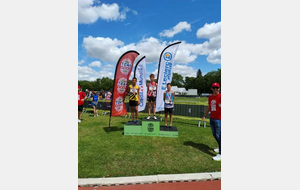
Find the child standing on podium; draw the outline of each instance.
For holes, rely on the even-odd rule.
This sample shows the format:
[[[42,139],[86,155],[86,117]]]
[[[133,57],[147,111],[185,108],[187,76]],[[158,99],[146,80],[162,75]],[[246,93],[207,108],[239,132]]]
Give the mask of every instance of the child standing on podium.
[[[173,120],[172,116],[174,105],[175,95],[173,91],[171,89],[171,85],[169,82],[167,85],[167,89],[164,93],[164,97],[162,98],[164,98],[165,106],[164,105],[165,109],[165,126],[167,126],[167,117],[169,113],[170,119],[170,125],[169,125],[171,129],[172,123],[172,118]]]
[[[138,124],[140,124],[138,120],[138,106],[140,103],[140,92],[139,94],[140,89],[138,85],[136,84],[137,80],[137,78],[136,77],[132,78],[132,84],[131,86],[130,84],[125,93],[125,98],[129,92],[129,105],[131,108],[131,113],[132,121],[129,123],[134,124],[140,125]],[[136,116],[136,122],[134,122],[134,112]]]
[[[148,115],[147,120],[149,120],[151,116],[150,117],[151,113],[150,111],[151,109],[151,102],[152,104],[153,114],[153,118],[156,120],[157,119],[155,115],[156,98],[156,94],[157,84],[154,80],[154,74],[151,74],[150,76],[150,80],[151,80],[147,85],[147,92],[148,108]]]

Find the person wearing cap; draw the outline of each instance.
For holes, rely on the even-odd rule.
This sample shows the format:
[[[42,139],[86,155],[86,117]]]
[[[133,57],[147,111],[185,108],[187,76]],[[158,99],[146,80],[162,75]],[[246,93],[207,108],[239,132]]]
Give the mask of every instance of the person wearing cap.
[[[219,93],[220,86],[219,83],[213,83],[211,88],[213,93],[213,94],[209,96],[208,101],[208,106],[202,118],[202,121],[205,121],[204,120],[210,110],[210,124],[213,135],[216,140],[218,144],[219,148],[214,149],[214,151],[218,153],[214,158],[213,156],[213,160],[218,161],[222,160],[221,159],[221,93]]]
[[[86,93],[85,94],[87,98],[87,99],[91,99],[92,97],[92,91],[91,91],[87,89],[86,88]]]
[[[79,85],[78,87],[78,123],[81,123],[82,112],[83,110],[84,101],[86,98],[86,97],[85,93],[81,91],[81,87]]]

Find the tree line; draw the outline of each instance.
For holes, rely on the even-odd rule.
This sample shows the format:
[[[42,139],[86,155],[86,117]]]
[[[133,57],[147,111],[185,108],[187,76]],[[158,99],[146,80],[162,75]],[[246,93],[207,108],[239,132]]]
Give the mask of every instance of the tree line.
[[[202,72],[199,68],[196,75],[196,77],[187,77],[183,78],[183,76],[177,73],[173,73],[173,75],[171,84],[172,86],[183,87],[187,90],[190,89],[197,89],[198,93],[198,94],[203,93],[210,93],[211,91],[211,87],[212,83],[217,82],[221,85],[221,68],[216,71],[212,71],[207,73],[206,75],[202,76]],[[88,81],[86,80],[78,81],[78,85],[81,86],[83,91],[86,89],[92,90],[99,91],[102,89],[108,91],[112,90],[114,80],[107,77],[103,77],[102,79],[99,78],[94,81]],[[146,83],[150,82],[149,78]],[[128,83],[131,84],[131,81]]]

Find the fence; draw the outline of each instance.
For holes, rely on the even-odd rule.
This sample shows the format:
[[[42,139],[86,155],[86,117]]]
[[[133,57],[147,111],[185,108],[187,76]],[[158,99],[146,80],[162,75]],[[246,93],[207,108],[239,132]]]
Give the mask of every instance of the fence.
[[[204,114],[207,107],[208,106],[198,105],[194,105],[178,104],[174,104],[173,116],[174,115],[181,116],[185,116],[202,118],[202,117]],[[97,109],[100,110],[110,110],[110,102],[98,102]],[[85,101],[84,108],[92,108],[92,101]],[[130,108],[129,103],[125,103],[126,108],[128,113],[132,112],[131,111]],[[146,106],[145,110],[140,113],[148,113],[148,104],[146,104]],[[208,114],[206,118],[208,119],[210,118],[210,114]],[[165,112],[160,112],[160,114],[163,114]]]

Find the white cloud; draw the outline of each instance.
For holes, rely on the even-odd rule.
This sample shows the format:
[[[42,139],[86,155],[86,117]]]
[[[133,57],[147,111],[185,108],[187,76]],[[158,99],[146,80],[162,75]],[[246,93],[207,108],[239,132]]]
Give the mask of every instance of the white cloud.
[[[174,64],[173,71],[171,72],[176,73],[177,73],[183,76],[184,80],[185,78],[186,77],[196,77],[197,70],[196,70],[193,68],[186,65],[176,64],[175,66]],[[158,69],[157,69],[151,73],[154,74],[156,79],[157,79]]]
[[[87,66],[78,66],[78,80],[84,80],[93,81],[97,79],[97,78],[101,78],[106,77],[113,78],[114,76],[115,75],[111,72],[103,71],[98,71],[98,72],[91,68]]]
[[[205,54],[206,55],[208,55],[207,60],[209,62],[213,64],[220,64],[221,62],[221,22],[217,22],[219,23],[214,23],[208,24],[206,23],[203,27],[199,28],[196,34],[197,36],[197,38],[205,38],[210,40],[205,42],[203,44],[203,48],[206,49]]]
[[[78,65],[80,65],[84,63],[86,61],[82,60],[80,61],[78,61]]]
[[[90,36],[88,37],[84,37],[83,42],[83,46],[86,50],[88,56],[94,58],[100,59],[105,62],[112,62],[116,63],[122,54],[129,50],[136,50],[142,55],[146,55],[146,62],[149,63],[158,62],[162,50],[168,45],[177,41],[163,41],[153,37],[145,38],[142,39],[136,43],[125,44],[124,42],[116,38],[112,39],[108,37],[94,37]],[[187,64],[195,61],[199,55],[208,55],[207,61],[213,64],[220,63],[221,56],[221,51],[219,50],[221,47],[221,37],[220,32],[216,32],[216,29],[211,29],[207,24],[198,30],[198,31],[203,28],[207,30],[201,30],[200,35],[201,36],[209,37],[209,40],[198,44],[188,43],[184,41],[180,44],[177,52],[175,58],[175,63]],[[215,28],[221,24],[210,24]],[[214,35],[208,34],[210,30]]]
[[[193,68],[186,65],[182,65],[178,64],[174,66],[173,69],[173,73],[177,73],[183,76],[184,80],[185,78],[186,77],[196,77],[197,70],[196,70]]]
[[[199,28],[196,34],[198,38],[203,38],[210,39],[214,37],[222,35],[221,34],[221,22],[217,22],[219,23],[215,23],[207,24],[207,23],[201,28]]]
[[[142,55],[146,55],[146,63],[158,62],[161,52],[166,46],[176,41],[172,42],[161,41],[153,37],[144,38],[136,44],[133,43],[126,45],[121,41],[117,39],[106,38],[100,37],[94,37],[90,36],[83,39],[83,46],[86,50],[88,56],[94,58],[98,58],[106,62],[117,62],[120,56],[125,52],[129,50],[134,50],[138,51]],[[215,43],[204,42],[203,44],[191,44],[184,41],[180,44],[174,62],[179,63],[187,64],[191,62],[195,61],[198,55],[207,55],[215,50],[215,46],[211,46],[215,44]]]
[[[95,61],[89,64],[90,67],[96,67],[100,68],[101,66],[101,62],[99,61]]]
[[[99,5],[97,5],[98,1],[92,0],[78,0],[78,23],[83,24],[90,24],[96,22],[99,18],[107,21],[111,21],[122,20],[126,19],[126,14],[130,9],[126,7],[120,12],[119,9],[119,5],[115,3],[111,4],[107,4],[103,3]]]
[[[126,18],[126,13],[131,10],[127,7],[126,7],[121,11],[120,15],[120,19],[123,20],[127,19]]]
[[[171,38],[176,34],[177,34],[183,31],[183,30],[190,31],[191,31],[191,25],[185,21],[184,22],[180,22],[175,26],[171,29],[165,30],[163,32],[159,33],[159,37],[160,36]]]
[[[105,62],[117,62],[120,56],[125,52],[129,50],[134,50],[138,51],[142,55],[146,55],[146,63],[158,62],[161,52],[166,46],[176,41],[172,42],[161,41],[153,37],[148,38],[144,38],[136,44],[133,43],[126,45],[121,41],[117,39],[106,38],[100,37],[94,37],[90,36],[83,39],[83,46],[86,50],[88,56],[93,58],[97,58],[102,60]],[[213,39],[209,42],[207,41],[202,44],[197,44],[187,43],[184,41],[180,44],[175,58],[175,63],[180,63],[187,64],[195,61],[198,55],[208,55],[215,50],[220,48],[221,44],[220,43],[221,39],[218,37]]]
[[[115,69],[115,65],[113,64],[107,64],[103,66],[102,69],[102,70],[107,71],[107,70],[111,70]]]
[[[88,37],[84,37],[83,41],[83,45],[87,52],[87,55],[90,57],[98,58],[104,61],[105,62],[115,62],[120,57],[121,53],[126,51],[127,50],[126,46],[125,48],[118,48],[124,46],[124,44],[122,41],[115,39],[99,37],[93,38],[95,37],[90,36]]]
[[[221,48],[217,50],[215,50],[209,54],[208,58],[207,56],[207,61],[213,64],[216,64],[221,63]]]

